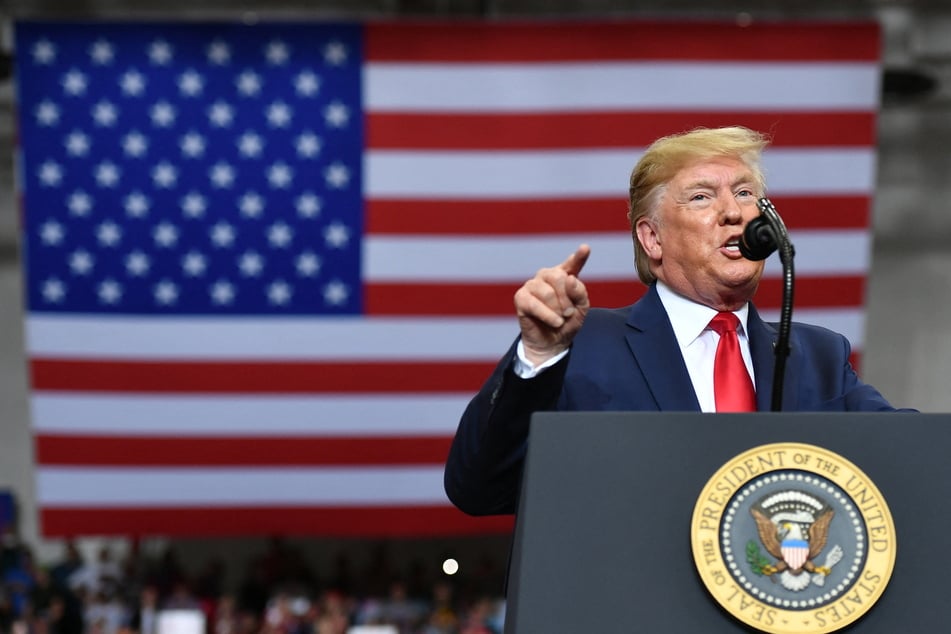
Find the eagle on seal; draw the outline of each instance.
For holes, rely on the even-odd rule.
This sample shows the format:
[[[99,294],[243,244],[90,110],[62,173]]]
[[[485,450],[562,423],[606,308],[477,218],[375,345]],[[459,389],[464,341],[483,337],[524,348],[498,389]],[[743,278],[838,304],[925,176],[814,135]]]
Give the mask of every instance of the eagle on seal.
[[[756,523],[760,539],[767,552],[778,561],[773,565],[768,565],[763,568],[763,574],[769,576],[786,571],[795,576],[800,575],[803,571],[825,575],[830,574],[830,568],[823,566],[817,566],[812,562],[826,546],[830,524],[835,512],[829,506],[822,510],[809,525],[807,534],[803,535],[802,523],[783,519],[775,522],[759,509],[754,506],[751,511]]]

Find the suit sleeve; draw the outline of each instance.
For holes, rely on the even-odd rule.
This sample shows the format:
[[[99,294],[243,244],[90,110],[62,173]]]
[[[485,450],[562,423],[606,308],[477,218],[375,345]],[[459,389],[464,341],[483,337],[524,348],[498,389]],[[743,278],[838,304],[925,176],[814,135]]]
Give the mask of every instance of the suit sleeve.
[[[530,419],[533,412],[554,409],[560,393],[568,361],[566,357],[534,378],[522,379],[515,374],[512,368],[515,351],[514,344],[463,413],[448,456],[444,474],[444,486],[449,499],[460,509],[471,515],[507,514],[515,512],[521,484],[522,470],[526,453]]]

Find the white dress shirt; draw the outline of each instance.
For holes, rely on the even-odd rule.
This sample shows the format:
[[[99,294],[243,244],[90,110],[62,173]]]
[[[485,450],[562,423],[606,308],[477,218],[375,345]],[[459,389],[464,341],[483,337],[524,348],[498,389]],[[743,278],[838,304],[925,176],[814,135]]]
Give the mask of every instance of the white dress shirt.
[[[659,297],[671,323],[702,412],[715,412],[713,377],[715,355],[719,337],[718,333],[707,326],[717,313],[714,309],[695,302],[674,292],[659,280],[656,285]],[[556,363],[567,354],[567,350],[535,367],[528,361],[521,341],[518,341],[514,372],[522,378],[531,378]],[[734,313],[740,321],[737,332],[743,358],[751,379],[755,383],[747,331],[748,303]]]
[[[716,412],[713,380],[716,349],[719,341],[719,333],[709,328],[709,323],[717,313],[716,310],[690,300],[674,292],[662,282],[657,281],[658,294],[671,323],[702,411],[707,412]],[[733,312],[739,320],[737,333],[744,362],[755,387],[755,379],[750,352],[747,330],[748,304],[744,304],[742,308]]]

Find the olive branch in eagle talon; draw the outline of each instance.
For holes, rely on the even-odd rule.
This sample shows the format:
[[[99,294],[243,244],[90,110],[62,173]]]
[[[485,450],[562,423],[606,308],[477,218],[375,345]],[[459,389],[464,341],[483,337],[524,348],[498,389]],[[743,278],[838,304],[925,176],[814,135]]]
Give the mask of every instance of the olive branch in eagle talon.
[[[750,539],[746,545],[746,561],[750,564],[752,572],[759,576],[769,576],[775,573],[775,568],[770,564],[770,560],[763,555],[756,541]]]

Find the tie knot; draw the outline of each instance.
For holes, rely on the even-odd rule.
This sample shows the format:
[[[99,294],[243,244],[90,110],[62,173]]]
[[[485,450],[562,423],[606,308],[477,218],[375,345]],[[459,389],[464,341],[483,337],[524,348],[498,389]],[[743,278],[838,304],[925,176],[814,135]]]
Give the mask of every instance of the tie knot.
[[[721,336],[726,332],[735,332],[739,323],[739,319],[731,312],[720,312],[709,322],[709,327],[717,332]]]

